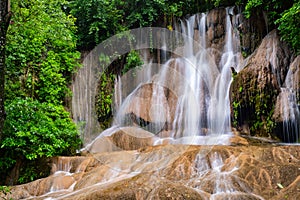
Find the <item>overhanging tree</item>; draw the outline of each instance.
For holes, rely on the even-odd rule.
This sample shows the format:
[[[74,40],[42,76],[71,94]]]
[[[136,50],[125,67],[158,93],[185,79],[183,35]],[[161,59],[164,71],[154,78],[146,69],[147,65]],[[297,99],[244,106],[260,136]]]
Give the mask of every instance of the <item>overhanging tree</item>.
[[[5,118],[4,101],[4,94],[5,74],[5,53],[6,35],[9,24],[11,14],[9,10],[10,8],[10,4],[9,0],[0,0],[0,142],[2,138],[2,132]]]

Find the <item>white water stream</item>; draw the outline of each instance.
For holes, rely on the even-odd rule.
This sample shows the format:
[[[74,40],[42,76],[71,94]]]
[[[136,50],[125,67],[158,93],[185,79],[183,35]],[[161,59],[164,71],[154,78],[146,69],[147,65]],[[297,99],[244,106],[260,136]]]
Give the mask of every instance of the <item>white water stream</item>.
[[[114,125],[122,127],[128,125],[128,119],[124,120],[126,115],[131,111],[138,117],[143,117],[145,111],[149,112],[150,122],[158,123],[161,122],[167,122],[172,124],[168,135],[166,136],[176,143],[195,144],[199,143],[199,136],[202,144],[210,139],[201,138],[204,136],[211,137],[214,144],[224,143],[224,137],[220,137],[220,141],[215,137],[218,135],[227,134],[231,134],[229,89],[232,78],[232,69],[238,69],[240,57],[238,35],[233,31],[231,15],[231,10],[229,7],[226,11],[226,29],[225,44],[219,52],[220,58],[216,59],[211,48],[206,48],[207,16],[205,13],[194,15],[187,19],[181,21],[180,28],[185,36],[183,42],[184,45],[178,48],[182,57],[172,58],[160,67],[159,71],[154,78],[142,76],[143,82],[125,99],[116,116]],[[147,83],[155,84],[162,87],[156,87],[152,91],[150,103],[152,106],[148,109],[145,104],[145,98],[137,102],[136,98],[140,88]],[[164,95],[163,88],[167,88],[176,95],[177,101],[176,105],[167,104],[168,99]],[[151,132],[156,134],[160,130],[153,128]],[[130,84],[123,81],[119,78],[119,84]],[[153,64],[151,63],[144,68],[151,68]],[[120,89],[117,83],[116,89]],[[117,94],[122,93],[119,90]],[[120,101],[118,96],[117,100]]]

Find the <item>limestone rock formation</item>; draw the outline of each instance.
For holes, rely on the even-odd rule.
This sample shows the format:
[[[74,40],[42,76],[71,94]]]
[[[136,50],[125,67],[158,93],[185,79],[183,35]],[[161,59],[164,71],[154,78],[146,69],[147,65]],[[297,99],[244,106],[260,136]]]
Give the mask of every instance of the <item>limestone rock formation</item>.
[[[289,88],[292,88],[298,94],[297,98],[299,102],[300,100],[300,66],[300,56],[297,56],[291,64],[289,68],[289,73],[288,71],[287,77],[285,82],[285,86]]]
[[[299,186],[300,182],[300,150],[298,146],[214,146],[165,145],[163,146],[147,147],[133,151],[124,151],[94,154],[84,157],[58,157],[53,160],[54,172],[51,176],[26,184],[12,187],[10,195],[0,197],[18,199],[78,199],[82,200],[86,199],[202,199],[206,200],[211,199],[270,199],[275,200],[300,198]]]
[[[215,49],[222,50],[224,46],[225,42],[226,24],[226,10],[223,8],[219,9],[215,9],[211,11],[207,14],[207,45]]]
[[[87,145],[83,151],[87,153],[91,153],[108,152],[124,150],[134,150],[147,146],[151,146],[153,145],[156,138],[156,136],[152,133],[145,130],[139,127],[135,127],[134,126],[130,127],[113,127],[109,129],[108,129],[97,137],[94,141]]]
[[[235,110],[235,117],[240,127],[247,125],[250,129],[252,135],[267,137],[272,137],[272,114],[274,111],[275,103],[288,72],[289,66],[292,59],[292,54],[285,43],[281,42],[278,33],[274,30],[265,37],[256,51],[244,61],[243,70],[238,73],[234,78],[231,88],[232,94],[232,104]]]

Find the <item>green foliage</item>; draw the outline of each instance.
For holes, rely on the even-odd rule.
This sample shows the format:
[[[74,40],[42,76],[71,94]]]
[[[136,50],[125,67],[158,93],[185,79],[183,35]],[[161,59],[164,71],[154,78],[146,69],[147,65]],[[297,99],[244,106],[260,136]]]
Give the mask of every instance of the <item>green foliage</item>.
[[[89,50],[91,49],[104,40],[122,31],[134,28],[153,26],[172,26],[173,18],[178,17],[182,17],[187,14],[195,13],[201,11],[205,11],[209,8],[212,8],[213,4],[211,1],[203,0],[184,0],[186,1],[178,0],[173,1],[157,0],[134,0],[130,1],[114,0],[73,0],[68,6],[72,15],[76,18],[76,24],[78,27],[79,49],[84,50]]]
[[[263,4],[263,0],[248,0],[246,5],[245,8],[245,12],[244,12],[246,17],[249,18],[251,16],[251,12],[255,9],[260,8]]]
[[[248,0],[245,6],[245,10],[244,12],[245,16],[249,18],[254,12],[261,11],[263,10],[267,13],[269,25],[272,28],[277,28],[280,30],[281,38],[289,43],[298,55],[300,51],[300,38],[299,34],[300,28],[299,29],[300,17],[300,2],[296,0],[289,1],[281,0]]]
[[[0,186],[0,192],[3,192],[5,194],[10,193],[10,189],[11,190],[9,186]]]
[[[50,103],[42,103],[28,98],[24,99],[18,98],[6,104],[7,117],[4,128],[4,138],[1,142],[0,155],[1,153],[0,171],[2,175],[8,173],[19,160],[21,160],[22,164],[19,181],[21,183],[33,180],[45,174],[36,173],[36,165],[28,165],[28,163],[33,162],[48,157],[59,155],[71,155],[76,153],[76,150],[80,148],[81,142],[75,125],[70,118],[69,115],[62,106],[58,106]]]
[[[76,29],[74,24],[75,20],[72,16],[68,16],[63,12],[62,7],[66,5],[66,1],[52,0],[33,0],[25,1],[17,0],[11,2],[11,8],[13,13],[12,22],[8,30],[6,50],[7,52],[6,97],[8,99],[13,99],[17,97],[28,97],[57,104],[61,104],[65,96],[70,93],[67,85],[71,78],[71,74],[78,65],[79,53],[75,51],[76,47],[75,33]]]
[[[128,1],[127,5],[128,11],[129,9],[129,14],[126,18],[126,20],[129,26],[134,25],[132,26],[138,27],[138,26],[142,27],[151,26],[155,20],[156,20],[159,15],[159,8],[165,7],[164,6],[164,2],[160,0],[150,1],[137,0],[133,1]]]
[[[112,116],[112,106],[113,100],[114,82],[115,77],[114,75],[110,73],[106,72],[102,73],[99,81],[98,92],[98,93],[95,98],[96,110],[99,122],[103,123],[111,120],[109,120]],[[106,127],[105,127],[103,128],[108,128]]]
[[[126,62],[122,71],[123,74],[130,70],[131,69],[133,69],[142,65],[143,63],[143,62],[140,57],[137,51],[132,50],[131,53],[130,51],[126,57]]]
[[[76,149],[79,148],[80,142],[77,129],[62,105],[66,97],[71,94],[68,84],[70,83],[72,74],[79,65],[79,61],[80,53],[76,51],[76,35],[75,18],[65,13],[65,9],[68,2],[65,0],[16,0],[11,2],[11,10],[13,14],[12,20],[7,34],[6,55],[7,53],[6,66],[6,107],[7,117],[5,123],[3,139],[0,143],[0,179],[4,179],[9,176],[11,171],[16,170],[20,172],[18,183],[26,182],[42,176],[38,171],[36,161],[44,158],[62,154],[67,155],[74,154]]]
[[[236,128],[238,126],[239,110],[241,106],[239,101],[235,101],[232,103],[233,109],[233,124]]]
[[[64,110],[63,106],[58,106],[48,103],[43,103],[30,99],[17,99],[7,104],[6,108],[7,114],[7,119],[5,123],[4,131],[5,137],[1,144],[1,148],[5,148],[11,150],[17,155],[23,156],[30,161],[38,158],[47,157],[63,154],[74,154],[76,149],[79,148],[80,142],[76,127],[69,117],[69,113]]]
[[[111,36],[117,33],[125,30],[126,28],[123,24],[124,16],[125,12],[124,7],[126,3],[125,1],[115,0],[74,0],[68,5],[71,13],[76,19],[76,24],[78,27],[78,31],[77,33],[79,41],[78,44],[80,49],[91,49],[97,44]]]
[[[290,9],[286,10],[281,14],[281,18],[278,19],[274,22],[279,25],[278,29],[279,29],[281,36],[282,34],[282,39],[288,42],[296,52],[296,54],[300,54],[300,25],[299,27],[300,21],[300,3],[298,0],[298,2],[293,4],[293,5]]]

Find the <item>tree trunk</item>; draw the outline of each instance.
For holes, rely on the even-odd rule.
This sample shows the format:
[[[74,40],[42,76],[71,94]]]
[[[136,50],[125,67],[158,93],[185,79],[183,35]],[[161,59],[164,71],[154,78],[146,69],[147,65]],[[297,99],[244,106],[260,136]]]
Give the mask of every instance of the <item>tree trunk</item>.
[[[16,159],[16,162],[13,168],[6,178],[5,183],[5,185],[12,186],[12,185],[16,185],[18,182],[20,176],[20,172],[23,162],[24,164],[24,159],[21,158],[23,157],[20,157]]]
[[[11,15],[10,8],[10,4],[9,0],[0,0],[0,142],[2,139],[4,122],[6,114],[5,115],[4,104],[4,94],[5,74],[5,53],[6,35],[10,20]]]

